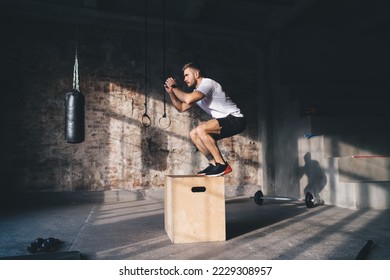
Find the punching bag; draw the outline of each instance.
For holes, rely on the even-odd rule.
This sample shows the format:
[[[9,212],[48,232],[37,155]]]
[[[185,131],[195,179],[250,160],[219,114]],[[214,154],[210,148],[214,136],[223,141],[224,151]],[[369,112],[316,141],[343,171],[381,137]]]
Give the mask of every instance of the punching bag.
[[[69,143],[80,143],[84,141],[85,135],[85,99],[83,94],[78,90],[74,89],[73,91],[67,93],[65,99],[65,140]]]
[[[80,143],[84,141],[85,135],[85,99],[83,94],[79,89],[78,64],[77,48],[76,53],[75,59],[73,81],[73,90],[67,93],[65,97],[65,140],[69,143]]]

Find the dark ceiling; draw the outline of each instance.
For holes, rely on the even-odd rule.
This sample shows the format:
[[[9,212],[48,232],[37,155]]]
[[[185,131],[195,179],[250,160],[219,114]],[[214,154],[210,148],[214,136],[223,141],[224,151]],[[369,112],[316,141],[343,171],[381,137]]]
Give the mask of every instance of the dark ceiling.
[[[206,29],[211,31],[224,32],[231,31],[243,34],[259,36],[264,28],[264,23],[272,16],[278,13],[286,14],[310,3],[318,2],[315,0],[308,0],[304,1],[290,0],[21,0],[20,0],[0,0],[0,8],[10,13],[28,16],[66,21],[82,21],[97,24],[124,26],[131,23],[135,24],[143,24],[147,15],[149,24],[160,24],[164,15],[164,5],[165,7],[165,24],[185,28]],[[299,6],[295,2],[300,2]],[[146,2],[148,7],[146,12]]]
[[[151,28],[160,28],[163,17],[167,26],[188,30],[203,30],[234,35],[250,36],[262,39],[267,32],[281,28],[293,21],[305,21],[309,24],[319,23],[327,28],[351,30],[365,28],[373,28],[390,20],[390,0],[0,0],[0,13],[6,13],[10,15],[18,15],[46,19],[70,22],[79,22],[88,24],[129,28],[144,28],[146,17]]]

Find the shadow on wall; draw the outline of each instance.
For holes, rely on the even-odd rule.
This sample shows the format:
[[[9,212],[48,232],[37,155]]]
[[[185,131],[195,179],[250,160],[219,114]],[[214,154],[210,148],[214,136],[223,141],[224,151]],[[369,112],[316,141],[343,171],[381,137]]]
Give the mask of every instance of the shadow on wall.
[[[308,179],[308,184],[304,189],[304,193],[311,192],[318,202],[321,198],[320,195],[321,191],[323,190],[327,183],[327,178],[325,173],[318,161],[312,159],[310,151],[304,155],[304,159],[305,165],[301,168],[300,175],[301,179],[305,174]]]
[[[163,171],[167,169],[167,161],[169,153],[168,144],[168,138],[166,133],[161,133],[161,130],[159,128],[151,127],[148,130],[148,134],[144,136],[144,138],[141,144],[142,154],[142,159],[144,172],[147,172],[150,168],[158,171]]]

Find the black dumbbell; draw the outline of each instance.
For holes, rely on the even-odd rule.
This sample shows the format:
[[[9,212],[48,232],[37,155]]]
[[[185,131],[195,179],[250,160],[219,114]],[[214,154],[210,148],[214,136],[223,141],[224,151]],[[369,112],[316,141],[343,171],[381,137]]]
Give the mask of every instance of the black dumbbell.
[[[55,250],[57,246],[61,244],[61,242],[60,240],[55,238],[50,237],[46,239],[45,239],[41,247],[42,247],[42,251],[47,252],[49,252]]]
[[[42,246],[43,242],[44,244],[44,239],[42,238],[37,238],[35,241],[30,244],[31,245],[27,247],[27,250],[31,253],[35,253],[39,251]]]
[[[31,245],[27,247],[27,250],[31,253],[50,252],[55,250],[62,242],[61,240],[54,238],[50,237],[45,239],[41,238],[37,238]]]

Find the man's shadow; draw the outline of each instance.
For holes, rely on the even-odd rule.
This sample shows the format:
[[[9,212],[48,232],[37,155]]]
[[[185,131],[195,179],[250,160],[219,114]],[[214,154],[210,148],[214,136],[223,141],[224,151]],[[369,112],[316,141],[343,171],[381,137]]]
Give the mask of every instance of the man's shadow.
[[[327,179],[326,175],[324,171],[321,167],[318,161],[312,159],[310,151],[304,155],[305,166],[301,167],[300,176],[301,179],[305,174],[308,179],[308,183],[304,190],[304,195],[308,192],[312,193],[316,201],[321,201],[320,193],[323,190],[327,183]]]

